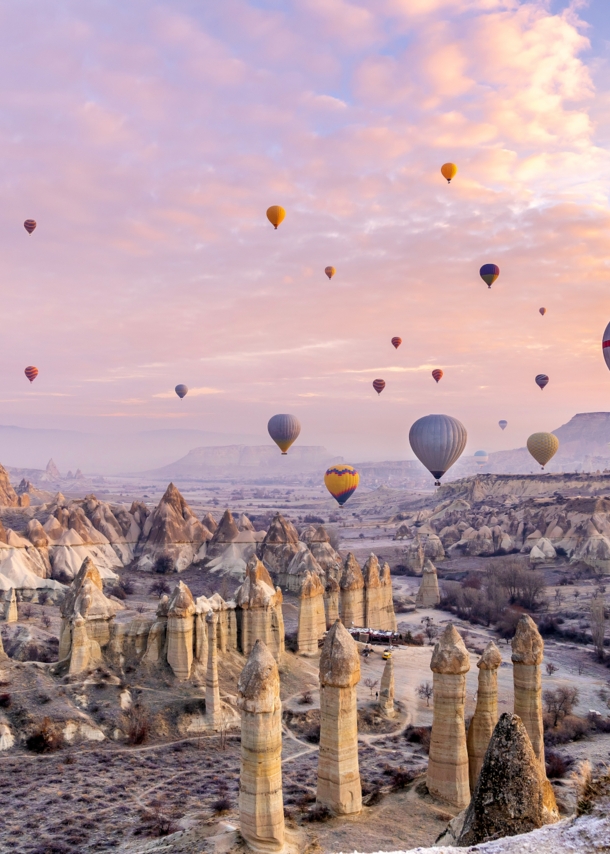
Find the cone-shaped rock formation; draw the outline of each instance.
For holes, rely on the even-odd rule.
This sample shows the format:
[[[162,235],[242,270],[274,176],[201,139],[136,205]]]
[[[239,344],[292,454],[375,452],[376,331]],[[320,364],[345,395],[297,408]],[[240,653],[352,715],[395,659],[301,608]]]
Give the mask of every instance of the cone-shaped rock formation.
[[[479,669],[477,699],[476,710],[468,728],[467,743],[469,762],[469,780],[471,793],[474,790],[490,740],[498,719],[497,671],[502,662],[501,654],[494,642],[490,641],[487,645],[481,657],[477,663]]]

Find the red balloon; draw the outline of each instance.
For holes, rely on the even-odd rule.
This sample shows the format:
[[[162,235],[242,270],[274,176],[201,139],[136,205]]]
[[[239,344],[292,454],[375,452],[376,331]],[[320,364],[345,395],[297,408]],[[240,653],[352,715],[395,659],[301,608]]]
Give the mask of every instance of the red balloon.
[[[32,219],[26,219],[24,223],[24,227],[29,234],[31,235],[35,229],[37,225],[36,221]]]
[[[402,339],[401,338],[396,336],[391,339],[391,342],[393,346],[397,349],[401,344],[402,343]]]
[[[372,384],[375,390],[379,395],[384,389],[386,384],[384,380],[382,379],[375,379]]]
[[[438,383],[443,376],[443,371],[440,369],[434,369],[432,372],[432,376],[435,380]]]
[[[38,375],[39,371],[35,366],[27,366],[24,372],[29,381],[33,382]]]

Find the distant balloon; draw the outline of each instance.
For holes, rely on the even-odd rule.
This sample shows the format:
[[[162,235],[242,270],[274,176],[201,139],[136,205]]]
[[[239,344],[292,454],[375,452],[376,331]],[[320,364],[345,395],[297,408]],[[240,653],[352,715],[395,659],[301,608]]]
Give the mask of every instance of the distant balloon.
[[[178,384],[175,388],[175,393],[180,397],[178,398],[182,399],[185,397],[188,392],[188,387],[184,384]]]
[[[500,274],[500,270],[498,266],[494,264],[484,264],[480,269],[480,275],[483,280],[488,286],[488,288],[491,288],[492,284],[496,281]]]
[[[392,345],[397,349],[402,344],[402,340],[400,337],[396,336],[391,339],[391,341]]]
[[[375,390],[379,395],[384,389],[386,384],[384,380],[382,379],[375,379],[372,384]]]
[[[447,470],[454,464],[461,455],[466,445],[467,439],[467,433],[465,427],[456,419],[450,416],[434,414],[422,417],[412,425],[409,434],[409,440],[412,450],[420,461],[431,473],[438,483]]]
[[[330,493],[340,505],[344,504],[354,492],[358,486],[359,480],[359,474],[351,465],[339,464],[329,468],[325,473],[324,480],[326,487]]]
[[[448,183],[450,183],[457,173],[458,169],[456,165],[452,163],[445,163],[441,168],[442,175],[446,178]]]
[[[325,272],[330,281],[335,274],[337,270],[332,266],[328,266],[325,268]]]
[[[559,441],[555,435],[551,433],[540,432],[532,434],[527,441],[527,449],[532,456],[543,468],[555,454],[559,447]]]
[[[37,224],[35,220],[31,219],[26,219],[24,223],[24,227],[28,233],[29,234],[31,235],[36,228]]]
[[[266,215],[268,219],[277,231],[278,226],[282,223],[286,215],[284,208],[278,205],[273,205],[267,209]]]
[[[35,380],[39,372],[36,366],[27,366],[24,372],[31,384]]]
[[[301,426],[298,420],[294,415],[286,414],[276,414],[268,421],[268,431],[270,436],[280,449],[285,456],[290,447],[298,437],[301,430]]]
[[[545,307],[541,307],[540,309],[539,307],[539,313],[543,316],[545,315],[547,310],[546,309]]]
[[[489,458],[487,452],[482,450],[478,450],[480,451],[475,452],[474,456],[475,462],[479,465],[483,465],[487,463]]]
[[[610,323],[608,323],[604,332],[602,340],[602,351],[606,365],[610,371]]]
[[[549,377],[544,374],[540,374],[535,377],[535,381],[542,391],[549,382]]]
[[[504,431],[508,424],[509,423],[505,420],[503,419],[498,422],[498,423],[501,429]]]
[[[440,369],[434,369],[432,372],[432,376],[436,382],[437,384],[443,376],[444,375],[442,370]]]

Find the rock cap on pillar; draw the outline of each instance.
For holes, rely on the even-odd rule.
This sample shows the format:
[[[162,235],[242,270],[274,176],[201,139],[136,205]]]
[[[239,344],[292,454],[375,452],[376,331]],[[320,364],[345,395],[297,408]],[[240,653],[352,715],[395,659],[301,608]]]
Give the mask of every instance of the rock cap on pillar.
[[[357,645],[341,621],[337,620],[328,632],[323,645],[320,661],[320,684],[346,688],[355,686],[360,681],[360,661]]]
[[[257,639],[238,680],[238,692],[237,705],[240,710],[254,714],[269,713],[275,712],[280,705],[279,693],[280,687],[279,673],[276,661],[262,640]]]
[[[311,598],[325,594],[324,593],[324,587],[320,579],[319,575],[308,571],[306,573],[300,589],[300,598]]]
[[[529,615],[524,614],[518,621],[515,634],[512,640],[512,662],[515,664],[520,664],[532,666],[537,666],[541,664],[543,660],[544,648],[544,642],[535,623]]]
[[[470,670],[470,657],[463,640],[453,624],[449,623],[439,637],[435,645],[430,666],[431,670],[436,673],[446,675],[455,675],[464,674]]]
[[[194,600],[190,590],[183,581],[179,581],[173,591],[168,603],[168,616],[183,618],[191,616],[195,613],[196,608]]]
[[[350,552],[346,557],[343,570],[340,581],[340,588],[343,590],[359,590],[364,588],[364,577],[361,569],[354,555]]]
[[[494,670],[500,667],[502,663],[502,656],[497,646],[493,641],[489,641],[483,653],[477,663],[477,667],[482,670]]]

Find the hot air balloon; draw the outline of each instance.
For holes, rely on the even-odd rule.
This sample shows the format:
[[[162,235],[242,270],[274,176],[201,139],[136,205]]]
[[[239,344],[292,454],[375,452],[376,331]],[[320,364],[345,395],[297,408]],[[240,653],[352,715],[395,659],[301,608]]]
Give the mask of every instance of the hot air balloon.
[[[339,464],[331,467],[326,471],[324,478],[324,482],[329,492],[342,507],[355,491],[358,486],[359,480],[359,474],[351,465]]]
[[[535,377],[535,381],[542,391],[549,381],[549,377],[544,374],[540,374]]]
[[[268,431],[270,436],[280,449],[285,456],[290,447],[298,437],[301,430],[301,426],[298,420],[294,415],[286,414],[276,414],[268,421]]]
[[[501,429],[504,430],[507,426],[508,422],[505,420],[503,419],[498,422],[498,423]]]
[[[39,372],[36,366],[27,366],[24,372],[31,384],[35,380]]]
[[[416,456],[431,473],[436,480],[436,485],[440,485],[440,479],[462,454],[467,442],[467,433],[465,427],[456,419],[450,416],[434,414],[422,417],[413,424],[409,433],[409,441],[412,449]]]
[[[488,288],[491,288],[492,284],[496,281],[500,274],[500,270],[498,266],[494,264],[484,264],[480,269],[480,275],[483,280],[488,286]]]
[[[534,459],[540,464],[543,469],[546,464],[555,454],[559,447],[559,441],[553,433],[539,432],[531,435],[527,440],[527,449]]]
[[[188,392],[188,387],[184,384],[178,384],[175,388],[175,392],[181,400],[185,397]]]
[[[332,266],[327,266],[325,269],[325,273],[329,279],[330,280],[335,275],[336,271],[336,269]]]
[[[392,345],[397,349],[402,344],[402,340],[400,337],[396,336],[391,339],[391,341]]]
[[[285,218],[286,214],[285,210],[281,206],[277,205],[273,205],[267,209],[266,215],[271,224],[273,225],[276,230]]]
[[[474,456],[475,462],[479,465],[485,465],[488,461],[488,454],[485,450],[480,450],[475,452]]]
[[[448,183],[450,183],[457,173],[458,169],[456,165],[452,163],[445,163],[441,168],[442,175],[446,178]]]
[[[546,309],[545,307],[541,307],[540,309],[539,307],[539,313],[543,316],[545,315],[547,310]]]
[[[610,323],[608,323],[604,332],[602,340],[602,351],[606,365],[610,371]]]
[[[31,235],[35,229],[37,225],[36,221],[32,219],[26,219],[24,223],[24,227],[28,233],[29,234]]]
[[[443,376],[443,371],[440,369],[434,369],[432,372],[432,376],[436,382],[437,384]]]
[[[379,395],[384,389],[386,384],[384,380],[382,379],[375,379],[372,384],[375,390]]]

